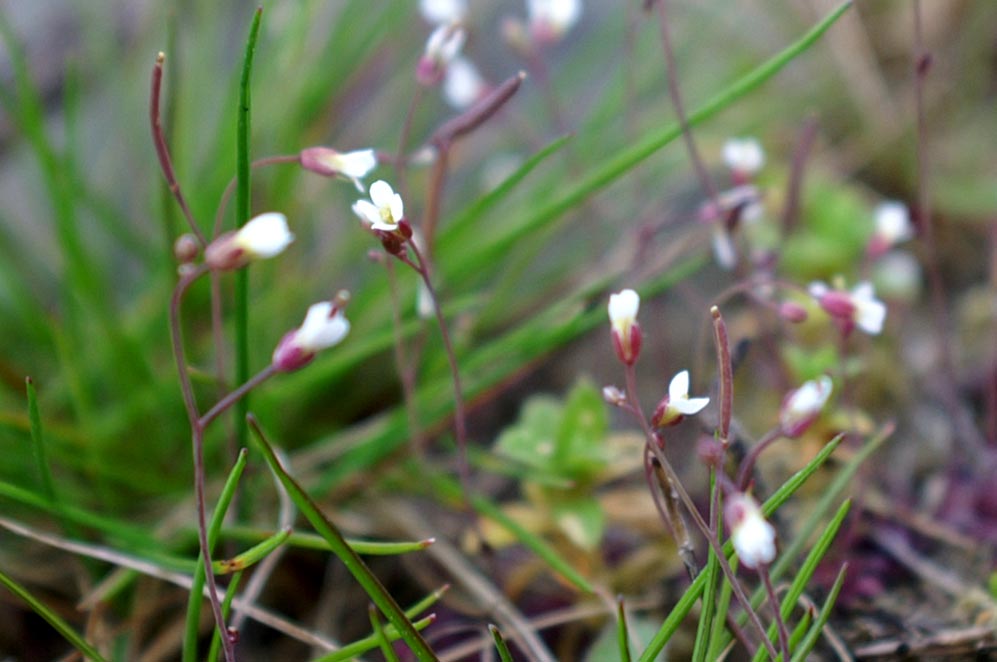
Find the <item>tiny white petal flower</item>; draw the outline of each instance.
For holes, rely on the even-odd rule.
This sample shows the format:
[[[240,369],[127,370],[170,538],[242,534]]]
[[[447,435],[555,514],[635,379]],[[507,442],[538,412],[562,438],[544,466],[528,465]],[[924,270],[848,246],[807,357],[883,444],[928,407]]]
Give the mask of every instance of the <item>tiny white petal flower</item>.
[[[736,494],[728,500],[726,508],[726,519],[731,531],[731,540],[738,558],[744,566],[753,569],[772,562],[776,555],[776,533],[774,527],[766,521],[762,512],[755,499],[746,494]]]
[[[293,241],[294,236],[288,228],[286,215],[275,212],[269,212],[257,216],[250,220],[237,231],[234,237],[235,244],[244,250],[250,258],[269,258],[278,255]]]
[[[338,176],[351,180],[360,192],[365,192],[361,180],[369,174],[377,165],[377,158],[374,149],[364,149],[343,153],[327,147],[313,147],[302,150],[300,157],[302,166],[309,170],[325,176]]]
[[[350,331],[350,323],[332,302],[325,301],[310,306],[302,325],[286,334],[275,349],[272,360],[274,366],[278,371],[285,372],[293,371],[308,364],[317,352],[340,343]]]
[[[435,24],[446,24],[460,22],[466,17],[467,11],[467,4],[466,0],[420,0],[419,7],[422,15],[426,21]]]
[[[577,23],[581,15],[582,6],[580,0],[527,0],[527,7],[531,32],[539,41],[552,42],[558,40]]]
[[[683,415],[693,415],[699,412],[709,404],[710,399],[706,397],[689,398],[689,384],[690,380],[688,370],[683,370],[674,376],[669,385],[669,405]]]
[[[821,281],[812,281],[808,287],[808,291],[815,299],[819,299],[829,292],[829,288],[827,284]]]
[[[817,417],[829,398],[833,388],[833,382],[829,376],[825,375],[816,380],[806,381],[802,386],[788,394],[783,403],[780,414],[780,422],[784,434],[789,437],[796,437],[803,433]]]
[[[642,335],[639,325],[635,320],[639,309],[640,299],[639,295],[632,289],[626,289],[618,293],[611,295],[608,304],[608,313],[611,324],[613,345],[619,359],[626,365],[633,365],[638,357],[642,341]]]
[[[440,81],[449,65],[459,53],[464,43],[466,35],[463,29],[456,24],[444,24],[438,26],[432,33],[427,41],[424,53],[419,59],[416,70],[417,80],[422,84],[428,86],[435,85]]]
[[[723,146],[723,161],[732,171],[746,175],[751,175],[757,172],[765,165],[765,153],[759,142],[753,138],[731,138]]]
[[[881,332],[887,311],[886,305],[875,298],[873,285],[868,282],[862,282],[855,287],[851,294],[852,303],[855,307],[854,319],[857,326],[870,335],[875,335]]]
[[[240,268],[254,260],[270,258],[279,254],[295,239],[288,227],[286,217],[281,213],[271,212],[254,217],[238,230],[225,233],[214,240],[205,248],[205,262],[212,270],[231,270]]]
[[[622,334],[629,330],[630,326],[634,323],[639,310],[640,298],[638,294],[632,289],[626,289],[610,296],[608,307],[608,314],[613,328]]]
[[[888,247],[913,237],[914,233],[907,207],[902,203],[895,201],[890,201],[879,204],[874,212],[875,226],[875,236]]]
[[[352,207],[355,214],[372,229],[392,232],[398,229],[398,224],[404,217],[403,203],[399,194],[395,193],[389,184],[381,179],[371,185],[369,194],[370,200],[357,200]]]
[[[470,106],[484,95],[489,87],[477,69],[470,61],[463,57],[458,56],[453,58],[447,66],[443,86],[443,95],[446,101],[455,109],[462,110]]]

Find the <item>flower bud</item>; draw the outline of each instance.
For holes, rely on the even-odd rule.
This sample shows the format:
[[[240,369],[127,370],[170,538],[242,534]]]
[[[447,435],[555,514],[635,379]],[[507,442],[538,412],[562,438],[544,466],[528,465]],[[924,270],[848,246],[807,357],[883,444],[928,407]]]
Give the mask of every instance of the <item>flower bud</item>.
[[[626,396],[621,389],[613,385],[608,385],[603,387],[602,394],[604,401],[611,405],[619,407],[624,406],[627,402]]]
[[[238,269],[255,260],[273,257],[281,253],[293,241],[294,236],[288,229],[286,217],[281,213],[271,212],[256,216],[239,229],[223,234],[209,244],[205,250],[205,262],[210,269],[222,271]]]
[[[177,238],[174,244],[174,254],[178,263],[183,264],[187,264],[193,262],[197,257],[200,251],[200,246],[195,236],[190,233],[185,233]]]
[[[349,296],[337,295],[336,302],[325,301],[313,305],[309,308],[304,321],[300,327],[289,332],[283,337],[274,352],[272,362],[275,369],[280,372],[291,372],[308,364],[318,351],[335,345],[342,341],[349,332],[350,324],[342,314],[341,306]]]
[[[366,149],[343,153],[327,147],[318,146],[304,149],[300,152],[299,159],[303,168],[320,175],[330,177],[339,177],[347,179],[353,182],[358,191],[364,192],[364,187],[361,180],[369,174],[377,165],[377,158],[374,149]]]
[[[783,401],[780,413],[780,423],[783,435],[790,438],[795,438],[801,435],[809,428],[819,415],[827,401],[833,389],[833,382],[829,376],[825,375],[818,379],[805,382],[801,387],[787,394]]]
[[[807,310],[802,306],[793,302],[785,301],[779,305],[778,311],[781,318],[792,323],[803,323],[808,317]]]
[[[633,289],[625,289],[619,293],[611,295],[608,306],[608,312],[612,328],[612,337],[615,350],[619,359],[626,365],[634,365],[639,355],[642,339],[641,329],[635,319],[639,309],[640,297]]]

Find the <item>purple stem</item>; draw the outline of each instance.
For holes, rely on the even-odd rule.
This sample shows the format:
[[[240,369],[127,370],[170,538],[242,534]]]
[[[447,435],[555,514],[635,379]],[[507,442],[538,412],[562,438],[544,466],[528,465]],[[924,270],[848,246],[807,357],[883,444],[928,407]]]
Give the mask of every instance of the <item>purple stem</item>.
[[[763,581],[774,616],[777,626],[778,635],[782,656],[784,662],[790,660],[789,649],[789,637],[786,624],[782,616],[778,598],[771,580],[770,574],[765,564],[760,564],[757,570]]]

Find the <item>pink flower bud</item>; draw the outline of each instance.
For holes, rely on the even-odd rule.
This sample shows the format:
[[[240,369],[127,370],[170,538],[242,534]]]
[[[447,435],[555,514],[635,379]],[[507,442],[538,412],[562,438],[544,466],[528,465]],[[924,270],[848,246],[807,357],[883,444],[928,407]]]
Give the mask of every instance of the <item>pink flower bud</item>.
[[[238,269],[255,260],[273,257],[282,252],[294,240],[294,235],[289,231],[286,218],[283,214],[271,212],[254,217],[238,230],[223,234],[209,244],[205,250],[205,263],[213,270],[221,271]]]
[[[807,310],[802,306],[793,302],[785,301],[779,305],[779,316],[791,323],[803,323],[808,317]]]
[[[615,386],[608,385],[602,388],[602,394],[604,401],[613,406],[624,406],[627,402],[626,396],[621,389]]]
[[[200,251],[200,246],[195,236],[190,233],[186,233],[177,238],[174,244],[174,255],[179,264],[185,264],[193,262],[197,257]]]
[[[328,301],[324,301],[310,306],[304,321],[300,327],[289,332],[283,337],[274,352],[272,360],[274,368],[280,372],[291,372],[308,364],[318,351],[335,345],[342,341],[349,332],[350,326],[338,305]]]
[[[608,312],[612,328],[612,337],[614,348],[620,360],[627,365],[634,365],[639,355],[642,340],[642,336],[640,328],[636,321],[640,300],[639,296],[634,290],[626,289],[619,293],[611,295],[608,307]]]

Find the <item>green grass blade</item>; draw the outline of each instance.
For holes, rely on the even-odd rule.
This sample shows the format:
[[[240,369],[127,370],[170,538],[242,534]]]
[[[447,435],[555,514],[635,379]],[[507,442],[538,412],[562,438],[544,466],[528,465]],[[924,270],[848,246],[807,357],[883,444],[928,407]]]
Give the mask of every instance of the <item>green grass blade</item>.
[[[86,657],[97,662],[104,662],[104,659],[93,646],[89,643],[64,620],[42,602],[34,597],[31,593],[12,578],[0,571],[0,582],[29,605],[31,609],[45,620],[71,644]]]
[[[631,662],[631,657],[629,645],[629,632],[624,605],[624,601],[621,595],[617,601],[617,641],[618,645],[620,662]]]
[[[816,621],[792,658],[792,662],[804,662],[815,645],[827,622],[844,582],[847,569],[847,562],[842,567],[829,594],[827,599],[818,616]]]
[[[386,662],[400,662],[398,657],[394,650],[391,646],[388,638],[385,633],[384,629],[377,612],[377,608],[371,603],[368,607],[369,618],[381,652]]]
[[[717,584],[719,567],[718,558],[711,546],[707,563],[702,573],[707,574],[702,595],[702,605],[698,621],[696,637],[693,652],[693,662],[702,662],[707,659],[707,655],[714,626],[714,619],[721,619],[721,614],[715,613]]]
[[[30,433],[37,467],[43,493],[48,500],[54,504],[57,500],[54,484],[47,458],[44,439],[42,431],[42,423],[37,400],[37,393],[32,379],[29,377],[25,379],[28,403],[30,426]]]
[[[381,542],[347,539],[347,543],[359,554],[364,555],[377,556],[400,555],[424,550],[433,543],[433,539],[418,541]],[[245,541],[259,541],[274,535],[273,531],[243,526],[224,527],[221,532],[221,538]],[[330,547],[323,537],[314,534],[299,532],[294,532],[286,539],[289,546],[312,550],[331,551]]]
[[[377,635],[371,635],[363,639],[358,640],[333,652],[315,659],[313,662],[343,662],[351,660],[364,653],[378,647]],[[432,624],[437,619],[432,615],[412,622],[414,630],[420,631]],[[391,641],[396,641],[401,638],[396,628],[390,624],[384,628],[384,635]]]
[[[182,659],[186,662],[195,662],[197,658],[197,646],[201,608],[203,603],[203,591],[206,580],[202,555],[199,553],[197,565],[195,569],[186,617]],[[242,448],[224,486],[208,526],[208,544],[209,552],[213,551],[226,513],[234,495],[247,461],[247,449]]]
[[[237,162],[236,221],[239,228],[250,219],[250,160],[249,156],[251,79],[255,50],[259,34],[262,14],[262,6],[255,11],[247,41],[240,83],[240,92],[237,113]],[[235,275],[235,330],[236,384],[243,384],[250,379],[249,350],[248,269],[239,269]],[[243,423],[248,412],[250,397],[240,398],[234,408],[237,447],[245,447],[247,432]]]
[[[248,420],[258,446],[272,470],[298,508],[319,534],[323,536],[332,548],[333,553],[339,558],[377,606],[398,630],[412,651],[421,662],[429,662],[438,659],[387,590],[346,542],[339,531],[295,480],[284,469],[255,419],[250,416]]]
[[[242,571],[260,561],[288,540],[292,532],[289,527],[232,558],[213,562],[216,574],[229,574]]]
[[[238,591],[238,587],[244,574],[240,571],[233,574],[231,578],[224,597],[222,601],[222,612],[227,622],[229,616],[231,611],[231,605]],[[221,653],[221,639],[219,631],[216,627],[213,631],[212,640],[209,649],[207,660],[211,661],[220,659]]]
[[[491,634],[501,662],[514,662],[511,653],[505,640],[498,628],[490,623],[488,627]]]

